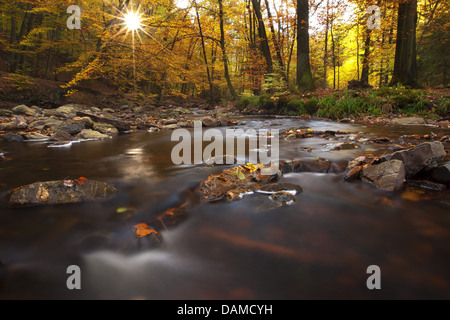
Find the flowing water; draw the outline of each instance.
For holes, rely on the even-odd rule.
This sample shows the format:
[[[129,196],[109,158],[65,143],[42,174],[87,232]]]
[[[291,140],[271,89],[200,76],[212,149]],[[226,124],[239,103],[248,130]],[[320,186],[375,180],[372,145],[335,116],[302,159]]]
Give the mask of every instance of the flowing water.
[[[280,141],[280,156],[282,160],[323,157],[332,161],[335,173],[288,173],[280,180],[301,185],[304,191],[297,195],[294,205],[267,210],[267,196],[262,194],[249,195],[238,201],[209,203],[195,206],[183,222],[162,232],[162,245],[152,249],[137,241],[132,227],[136,224],[150,221],[166,209],[176,206],[187,193],[211,174],[219,173],[224,166],[188,165],[175,166],[171,160],[171,132],[141,133],[121,135],[108,141],[91,141],[74,144],[65,148],[47,148],[47,143],[31,142],[14,145],[0,145],[9,158],[0,163],[0,193],[33,182],[82,177],[110,182],[119,189],[119,193],[106,201],[62,206],[49,206],[21,209],[9,208],[5,199],[0,205],[0,298],[20,299],[277,299],[330,298],[334,299],[357,298],[450,298],[450,191],[420,194],[417,198],[402,197],[402,192],[386,193],[359,181],[351,183],[343,182],[341,173],[348,161],[359,155],[367,152],[379,155],[389,152],[388,145],[358,142],[360,149],[331,151],[328,144],[340,142],[316,138]],[[387,127],[292,119],[249,118],[243,128],[284,128],[304,126],[316,130],[342,130],[367,138],[383,136],[398,138],[404,134],[445,133],[434,127],[422,126]],[[82,289],[70,291],[66,286],[68,265],[80,265]],[[381,268],[381,290],[370,290],[366,287],[367,269],[372,264]],[[117,208],[128,208],[126,212],[117,212]],[[313,147],[309,153],[302,147]]]

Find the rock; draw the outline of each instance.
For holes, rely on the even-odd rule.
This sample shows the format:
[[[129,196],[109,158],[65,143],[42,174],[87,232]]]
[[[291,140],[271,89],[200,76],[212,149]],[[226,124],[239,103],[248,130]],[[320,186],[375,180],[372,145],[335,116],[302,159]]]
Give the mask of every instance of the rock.
[[[117,135],[119,134],[119,130],[112,125],[111,124],[103,123],[94,123],[93,128],[94,130],[104,134],[111,135]]]
[[[77,110],[79,110],[80,107],[77,105],[73,104],[70,104],[66,105],[59,107],[55,110],[59,116],[65,117],[69,117],[71,115],[75,114]]]
[[[215,127],[219,126],[219,122],[214,119],[210,117],[206,117],[202,119],[202,125],[205,127]]]
[[[179,120],[175,119],[171,118],[173,119],[164,120],[160,121],[163,122],[160,124],[165,125],[169,125],[176,124],[179,122],[177,121]]]
[[[274,201],[281,203],[284,206],[292,204],[296,201],[295,196],[288,192],[283,191],[279,191],[271,195],[270,198]]]
[[[30,108],[25,105],[21,105],[14,107],[12,110],[13,114],[20,115],[34,116],[36,113],[36,111]]]
[[[23,137],[17,134],[12,133],[8,133],[2,136],[3,141],[8,142],[22,142],[24,140]]]
[[[426,122],[423,118],[417,117],[408,117],[404,118],[392,119],[392,124],[406,125],[417,124],[426,124]]]
[[[161,128],[161,129],[166,130],[174,130],[179,128],[180,127],[176,124],[171,124],[169,125],[163,125]]]
[[[410,180],[406,183],[410,186],[417,188],[422,189],[426,191],[442,191],[446,189],[446,186],[443,184],[433,182],[425,180]]]
[[[113,194],[117,193],[117,189],[108,183],[92,180],[80,180],[65,180],[42,182],[38,182],[28,185],[20,187],[14,190],[11,195],[9,201],[10,206],[17,207],[25,207],[43,205],[50,205],[76,203],[80,202],[104,199]]]
[[[433,169],[430,173],[431,178],[435,181],[441,183],[446,184],[450,184],[450,162],[448,162],[444,164]]]
[[[301,171],[306,172],[314,172],[325,173],[329,172],[331,167],[331,163],[329,160],[321,158],[316,158],[314,159],[308,159],[302,160],[302,164]]]
[[[0,131],[9,131],[16,130],[16,125],[15,127],[14,123],[10,122],[6,122],[4,123],[0,123]]]
[[[227,118],[223,117],[219,117],[218,119],[220,123],[221,126],[228,126],[229,124],[229,120]]]
[[[438,162],[442,161],[446,157],[446,153],[444,149],[444,145],[439,141],[435,141],[431,142],[427,142],[419,145],[413,148],[396,152],[392,156],[391,160],[397,159],[402,161],[405,167],[406,171],[406,177],[411,177],[413,176],[423,169],[431,169],[437,167]]]
[[[110,117],[100,116],[102,115],[96,115],[92,113],[85,111],[79,111],[75,114],[80,117],[86,117],[86,116],[90,118],[94,121],[100,123],[105,123],[110,124],[115,127],[121,132],[126,131],[130,131],[131,127],[130,123]]]
[[[91,107],[91,109],[90,110],[95,113],[100,113],[101,111],[102,110],[96,107]]]
[[[62,130],[59,130],[52,135],[51,134],[50,140],[55,141],[61,142],[64,141],[70,141],[75,139],[67,132]]]
[[[24,129],[28,127],[28,124],[25,118],[21,116],[15,116],[14,120],[12,122],[17,129]]]
[[[223,170],[220,174],[210,176],[199,185],[196,191],[199,195],[201,202],[208,202],[220,200],[227,198],[230,199],[236,199],[235,195],[238,195],[242,193],[255,191],[259,185],[273,181],[279,178],[279,174],[278,173],[271,175],[261,175],[261,169],[258,169],[253,173],[241,166],[237,167]]]
[[[59,130],[64,123],[62,123],[64,122],[59,120],[53,119],[49,119],[45,121],[45,125],[43,127],[44,131],[45,129],[49,129],[55,131]]]
[[[81,132],[85,128],[84,124],[78,124],[72,123],[70,124],[65,124],[60,127],[60,130],[67,132],[70,135],[75,135]]]
[[[28,133],[24,135],[25,139],[30,140],[49,140],[50,138],[49,136],[34,132],[30,133]]]
[[[301,186],[295,184],[289,183],[270,183],[272,184],[265,185],[259,188],[257,192],[273,194],[280,191],[290,191],[295,194],[297,193],[301,193],[303,190]]]
[[[39,130],[43,130],[46,123],[46,120],[38,120],[31,122],[28,126],[28,128],[32,130],[36,129]]]
[[[107,139],[112,137],[105,134],[100,133],[100,132],[89,129],[84,129],[86,130],[83,130],[77,135],[78,139],[87,140],[94,140]]]
[[[405,179],[405,168],[402,161],[398,160],[390,160],[377,165],[373,165],[363,169],[362,174],[362,180],[366,182],[370,183],[382,190],[389,191],[395,191],[401,189],[404,183]]]
[[[92,129],[94,124],[94,123],[90,117],[75,117],[72,119],[72,123],[77,124],[82,124],[88,129]]]
[[[364,169],[364,167],[363,165],[359,165],[348,170],[344,176],[344,180],[347,181],[352,181],[357,179],[360,178],[362,170]]]
[[[105,108],[101,111],[107,113],[112,113],[112,114],[116,112],[111,108]]]
[[[186,121],[180,121],[176,123],[178,124],[177,125],[182,128],[184,128],[188,127],[188,122]]]
[[[13,115],[13,112],[11,110],[5,109],[0,109],[0,116],[4,116],[9,117]]]
[[[362,155],[357,157],[351,161],[349,163],[347,167],[346,172],[344,176],[344,180],[347,181],[352,181],[357,179],[360,178],[361,173],[363,169],[369,166],[374,162],[376,158],[371,154],[365,154],[367,155]]]

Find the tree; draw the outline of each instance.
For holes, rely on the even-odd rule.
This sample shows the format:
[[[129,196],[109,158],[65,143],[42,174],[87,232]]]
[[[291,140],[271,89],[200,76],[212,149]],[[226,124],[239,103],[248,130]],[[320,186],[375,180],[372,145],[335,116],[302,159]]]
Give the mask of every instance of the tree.
[[[312,90],[315,88],[311,71],[310,60],[309,37],[309,4],[308,0],[297,0],[297,85],[299,89]]]
[[[413,87],[418,87],[417,76],[416,47],[417,49],[416,40],[417,12],[417,0],[403,0],[399,5],[398,9],[397,32],[395,58],[393,75],[390,84],[391,86],[399,83]]]
[[[231,94],[235,100],[238,100],[238,96],[236,92],[235,91],[230,78],[228,66],[228,60],[226,50],[225,41],[224,20],[224,16],[223,5],[222,0],[218,0],[219,5],[219,9],[220,31],[220,44],[222,52],[222,59],[224,67],[224,75],[226,79],[227,83],[227,85]]]

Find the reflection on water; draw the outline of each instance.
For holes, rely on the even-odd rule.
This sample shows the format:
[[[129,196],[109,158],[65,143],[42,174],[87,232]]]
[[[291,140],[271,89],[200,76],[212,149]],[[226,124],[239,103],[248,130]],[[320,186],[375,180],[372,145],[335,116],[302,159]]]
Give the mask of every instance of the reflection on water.
[[[183,223],[162,233],[163,242],[159,248],[150,249],[136,239],[132,227],[135,223],[150,222],[163,211],[178,204],[188,191],[210,175],[221,171],[223,167],[200,165],[173,166],[170,155],[174,143],[170,142],[170,132],[153,134],[139,133],[121,136],[108,141],[93,141],[74,144],[69,148],[48,148],[42,142],[1,146],[11,160],[0,162],[0,192],[36,181],[82,176],[111,182],[121,190],[118,195],[105,202],[11,210],[3,201],[0,208],[0,298],[58,298],[195,299],[285,299],[320,298],[450,298],[450,192],[446,191],[438,194],[428,193],[419,199],[403,198],[400,193],[384,193],[362,183],[343,183],[341,174],[291,173],[283,176],[282,181],[301,185],[304,191],[296,196],[297,201],[291,206],[272,209],[268,196],[260,193],[251,194],[238,201],[197,205]],[[427,127],[373,127],[316,121],[308,122],[291,119],[262,119],[248,118],[246,127],[286,128],[304,126],[317,130],[338,130],[351,132],[366,138],[385,136],[396,138],[404,134],[425,133],[438,129]],[[336,141],[316,137],[302,140],[280,140],[280,158],[287,159],[323,157],[342,164],[368,150],[377,155],[390,151],[385,145],[359,143],[359,150],[326,151],[323,147]],[[82,291],[73,292],[66,289],[66,267],[72,264],[80,265],[82,272]],[[366,289],[367,267],[373,264],[381,266],[382,290],[375,292]],[[117,208],[128,208],[125,212],[118,213]]]

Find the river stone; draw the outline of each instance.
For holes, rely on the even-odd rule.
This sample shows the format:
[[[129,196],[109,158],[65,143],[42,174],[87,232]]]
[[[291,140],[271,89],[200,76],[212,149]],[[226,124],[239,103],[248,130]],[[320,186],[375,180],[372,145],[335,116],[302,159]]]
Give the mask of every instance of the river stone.
[[[28,129],[34,130],[35,129],[39,130],[43,130],[46,123],[46,120],[37,120],[32,122],[28,125]]]
[[[55,110],[59,116],[67,117],[71,115],[77,113],[75,112],[79,109],[79,105],[69,104],[67,105],[66,105],[59,107]]]
[[[413,176],[423,169],[431,169],[437,167],[438,162],[442,161],[446,157],[446,153],[443,144],[439,141],[429,142],[423,143],[413,148],[396,152],[391,157],[392,160],[397,159],[402,161],[405,167],[406,173],[406,177],[411,177]]]
[[[5,116],[7,117],[12,116],[13,112],[11,110],[5,109],[0,109],[0,116]]]
[[[433,180],[440,183],[446,184],[450,184],[450,162],[448,162],[443,165],[439,166],[431,171],[430,175]]]
[[[70,141],[75,139],[67,132],[63,130],[59,130],[55,132],[55,133],[51,135],[50,140],[55,141],[60,141],[58,142],[66,141]]]
[[[45,124],[43,127],[44,131],[45,129],[49,129],[55,131],[59,130],[60,128],[63,124],[63,122],[59,120],[53,119],[50,119],[46,120]]]
[[[119,134],[119,130],[112,125],[105,123],[94,123],[93,128],[94,130],[104,134],[113,135],[117,135]]]
[[[90,117],[75,117],[72,119],[72,123],[77,124],[82,124],[86,127],[84,128],[92,129],[94,124],[94,123]]]
[[[313,172],[326,173],[330,171],[331,167],[331,163],[329,160],[321,158],[316,158],[314,159],[308,159],[302,160],[302,166],[301,171],[308,172]]]
[[[78,139],[86,140],[91,139],[98,140],[102,139],[106,139],[111,138],[111,137],[105,134],[103,134],[97,131],[89,129],[84,129],[86,130],[83,130],[77,135]]]
[[[24,117],[20,116],[15,116],[14,120],[12,122],[18,130],[19,129],[24,129],[28,127],[28,125],[27,121]]]
[[[166,130],[174,130],[179,128],[180,127],[176,124],[168,124],[170,125],[165,125],[161,127],[161,129]]]
[[[426,124],[426,122],[423,118],[417,117],[408,117],[404,118],[392,119],[392,124],[406,125],[417,124]]]
[[[23,115],[34,116],[36,113],[36,111],[30,108],[25,105],[21,105],[14,107],[12,110],[13,114],[19,115]]]
[[[14,190],[11,195],[9,201],[9,205],[16,207],[25,207],[43,205],[65,204],[104,199],[111,195],[116,193],[117,189],[107,183],[93,180],[84,180],[79,183],[73,180],[69,180],[63,181],[59,181],[37,182],[32,184],[20,187]]]
[[[202,125],[205,127],[215,127],[219,126],[219,122],[214,119],[210,117],[206,117],[202,119]]]
[[[10,122],[6,122],[4,123],[0,123],[0,131],[9,131],[14,130],[16,129],[16,125],[15,127],[14,123]]]
[[[382,190],[389,191],[395,191],[401,189],[405,181],[405,168],[402,161],[398,160],[390,160],[377,165],[373,165],[363,169],[362,174],[362,180],[366,182],[370,183]]]
[[[271,195],[270,197],[272,200],[280,203],[284,206],[289,205],[295,202],[296,201],[295,196],[288,192],[283,191],[279,191]]]
[[[75,135],[81,132],[85,128],[84,124],[79,124],[71,123],[69,124],[65,124],[61,126],[60,130],[64,131],[71,135]]]
[[[48,140],[51,138],[48,136],[40,133],[34,132],[30,133],[28,133],[24,135],[25,139],[30,140]]]
[[[24,140],[23,137],[17,134],[12,133],[8,133],[2,136],[3,141],[8,142],[22,142]]]
[[[112,125],[117,128],[120,132],[127,131],[131,130],[131,124],[121,120],[108,116],[98,115],[85,111],[77,111],[77,116],[82,117],[86,117],[86,116],[90,118],[94,121],[98,123],[106,123]]]

